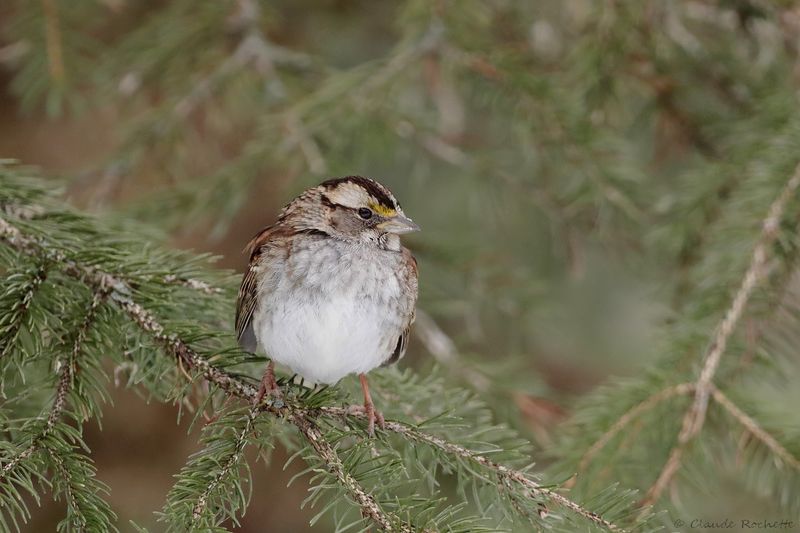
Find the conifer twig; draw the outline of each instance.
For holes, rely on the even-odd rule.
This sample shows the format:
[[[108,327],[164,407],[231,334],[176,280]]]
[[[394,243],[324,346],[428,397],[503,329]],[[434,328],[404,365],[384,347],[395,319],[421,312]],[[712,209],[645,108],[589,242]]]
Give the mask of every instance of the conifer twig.
[[[106,296],[104,292],[95,292],[82,324],[78,327],[72,348],[67,357],[61,364],[59,379],[54,400],[43,428],[33,439],[27,448],[13,457],[9,462],[4,465],[0,471],[0,480],[4,479],[23,461],[32,455],[40,446],[42,442],[53,430],[61,416],[66,405],[67,397],[74,382],[74,374],[77,359],[83,347],[84,342],[90,328],[96,317],[97,309]]]
[[[800,472],[800,460],[796,457],[777,441],[770,433],[765,430],[752,418],[743,411],[720,390],[716,387],[712,385],[712,398],[746,429],[746,431],[772,451],[778,457],[784,462]]]
[[[45,253],[67,274],[78,279],[96,289],[106,287],[111,289],[110,297],[140,328],[148,333],[170,353],[174,354],[179,361],[202,374],[205,379],[231,394],[250,401],[257,395],[257,389],[251,385],[210,364],[176,336],[166,333],[164,328],[149,311],[133,301],[130,288],[124,282],[112,275],[71,261],[60,251],[51,249],[44,251],[36,241],[24,235],[16,228],[0,217],[0,237],[19,250],[30,254]],[[386,531],[410,532],[414,530],[407,525],[396,528],[371,495],[351,476],[345,472],[343,464],[336,453],[307,415],[300,410],[291,417],[291,421],[295,424],[321,459],[333,472],[361,508],[363,513]],[[22,453],[12,466],[5,465],[2,472],[3,476],[20,461],[32,454],[36,450],[33,446]],[[61,393],[61,384],[51,416],[62,409],[66,392]]]
[[[654,484],[640,503],[641,507],[648,507],[657,501],[663,492],[669,485],[680,466],[686,446],[698,435],[704,424],[710,395],[713,389],[712,381],[728,342],[735,329],[754,290],[764,276],[769,247],[775,241],[786,205],[796,192],[800,184],[800,164],[770,207],[762,226],[762,232],[753,250],[749,266],[743,278],[741,285],[724,317],[716,329],[711,343],[704,359],[703,365],[695,386],[694,401],[684,415],[680,432],[667,460]]]
[[[401,422],[385,420],[385,430],[402,435],[409,440],[426,444],[450,455],[459,457],[494,471],[501,480],[515,483],[523,487],[533,495],[546,498],[584,518],[611,531],[623,531],[620,527],[604,519],[600,516],[549,488],[542,486],[521,471],[513,469],[498,463],[481,454],[437,436],[420,431],[412,426]],[[366,414],[356,413],[350,413],[345,409],[337,407],[323,407],[319,410],[335,418],[344,419],[348,417],[355,417],[366,418]]]
[[[64,253],[24,235],[16,228],[0,217],[0,238],[18,250],[33,255],[45,255],[66,274],[79,280],[96,290],[107,289],[112,301],[169,353],[173,354],[183,365],[200,373],[204,378],[229,394],[251,401],[257,396],[257,388],[250,383],[211,364],[176,335],[169,333],[153,314],[133,300],[131,288],[122,280],[110,274],[67,258]],[[283,408],[265,406],[261,408],[276,415],[289,414],[288,418],[301,432],[320,458],[333,472],[365,514],[383,528],[386,522],[392,526],[391,531],[414,531],[404,524],[397,528],[371,496],[355,479],[346,472],[334,449],[324,438],[312,419],[315,413],[327,413],[341,419],[346,413],[343,409],[328,407],[320,409],[305,409],[299,406],[287,406]],[[436,436],[430,435],[398,422],[387,421],[386,428],[410,439],[433,446],[449,454],[463,458],[495,471],[502,478],[518,483],[534,495],[546,497],[577,514],[612,531],[622,531],[619,527],[552,490],[541,486],[521,472],[495,462],[480,454]]]
[[[205,294],[219,294],[223,292],[223,289],[213,286],[207,282],[193,278],[183,278],[170,274],[163,278],[163,282],[170,284],[176,284],[199,291]]]
[[[687,394],[694,391],[695,387],[695,383],[681,383],[663,389],[640,402],[624,413],[587,451],[582,457],[579,463],[578,471],[582,471],[586,469],[589,463],[600,450],[609,443],[611,439],[631,422],[645,412],[653,408],[657,405],[675,396],[679,396]]]
[[[26,287],[22,296],[17,302],[13,310],[16,316],[7,333],[0,341],[0,359],[6,355],[6,352],[11,345],[23,324],[26,315],[28,314],[31,302],[39,288],[44,282],[47,276],[47,267],[44,263],[40,263],[34,272]]]
[[[229,457],[210,484],[206,488],[199,497],[192,511],[193,521],[196,522],[201,518],[203,513],[207,506],[210,495],[223,481],[240,460],[247,442],[248,435],[252,431],[254,422],[257,417],[259,410],[257,406],[253,406],[249,411],[247,420],[244,428],[237,438],[233,453]]]
[[[394,520],[382,510],[372,495],[367,492],[351,475],[347,473],[341,460],[333,447],[325,438],[312,419],[305,413],[298,411],[291,415],[292,423],[299,429],[318,456],[325,464],[328,469],[347,490],[351,496],[361,508],[362,514],[370,519],[384,531],[391,532],[412,533],[416,530],[410,525],[395,518]]]
[[[72,487],[72,478],[63,460],[59,455],[54,453],[52,457],[55,463],[57,469],[64,480],[64,491],[65,497],[68,508],[72,508],[78,511],[76,518],[76,531],[81,532],[85,532],[87,526],[85,517],[80,511],[80,504],[78,498],[76,497]]]

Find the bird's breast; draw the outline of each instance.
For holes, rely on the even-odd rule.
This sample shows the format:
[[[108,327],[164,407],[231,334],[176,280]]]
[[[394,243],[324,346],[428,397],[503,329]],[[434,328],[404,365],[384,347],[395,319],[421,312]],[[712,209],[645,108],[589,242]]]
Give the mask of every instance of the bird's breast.
[[[403,329],[403,319],[401,306],[402,288],[394,257],[378,257],[358,248],[330,246],[309,246],[295,249],[283,260],[277,258],[260,266],[265,270],[259,289],[259,304],[254,315],[254,327],[259,343],[271,358],[313,382],[334,383],[348,374],[366,372],[382,364],[391,354]]]

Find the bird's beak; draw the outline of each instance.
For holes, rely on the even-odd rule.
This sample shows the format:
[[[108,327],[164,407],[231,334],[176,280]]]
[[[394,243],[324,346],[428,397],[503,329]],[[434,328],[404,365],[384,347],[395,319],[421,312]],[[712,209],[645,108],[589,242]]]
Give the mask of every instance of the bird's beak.
[[[419,231],[421,228],[409,218],[399,214],[377,225],[380,230],[390,233],[397,234],[404,234]]]

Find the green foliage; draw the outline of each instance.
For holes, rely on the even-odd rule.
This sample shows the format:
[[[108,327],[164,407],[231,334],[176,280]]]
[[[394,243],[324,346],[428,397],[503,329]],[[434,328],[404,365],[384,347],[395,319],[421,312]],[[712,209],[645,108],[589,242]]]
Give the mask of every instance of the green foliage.
[[[658,527],[658,522],[637,522],[641,504],[678,448],[681,455],[670,493],[659,494],[653,510],[694,517],[717,504],[721,515],[757,510],[797,516],[800,497],[798,361],[797,194],[793,190],[765,251],[766,261],[713,373],[700,433],[682,445],[678,436],[698,395],[696,385],[721,324],[739,294],[768,212],[798,164],[800,125],[797,107],[797,14],[791,2],[721,1],[716,2],[547,0],[535,3],[501,0],[335,2],[279,1],[60,2],[11,3],[1,29],[0,60],[12,67],[12,89],[23,109],[54,114],[111,109],[116,147],[66,186],[80,201],[115,214],[100,221],[67,208],[25,169],[2,167],[0,216],[26,239],[15,242],[6,230],[0,250],[0,379],[3,466],[36,443],[1,484],[6,530],[31,516],[27,506],[49,490],[67,503],[66,525],[114,524],[81,442],[81,423],[98,417],[112,378],[149,398],[179,404],[182,415],[203,426],[201,450],[182,469],[160,517],[171,530],[222,529],[237,524],[249,503],[253,459],[280,445],[304,463],[311,488],[307,502],[337,531],[365,529],[372,524],[356,487],[363,487],[393,525],[456,531],[590,528],[597,523],[515,483],[497,468],[439,443],[451,443],[527,472],[533,457],[544,483],[569,481],[571,498],[625,527]],[[245,403],[265,360],[237,349],[229,332],[237,281],[202,257],[160,248],[155,230],[203,234],[206,242],[247,239],[227,232],[244,207],[265,213],[323,177],[356,173],[374,176],[388,184],[425,231],[410,242],[421,268],[421,303],[447,340],[444,350],[430,330],[419,336],[443,368],[416,361],[417,373],[386,370],[375,375],[375,396],[389,418],[406,424],[365,440],[362,420],[331,411],[358,394],[347,385],[315,392],[287,382],[288,406],[256,413]],[[545,397],[573,415],[565,426],[530,429],[515,408],[522,393]],[[46,424],[63,362],[74,356],[83,362],[71,376],[67,406],[49,430]],[[102,296],[78,354],[71,355],[89,303]],[[102,286],[96,272],[114,277],[113,287]],[[308,437],[317,434],[328,444],[314,447]],[[216,371],[190,365],[207,360]],[[519,436],[536,436],[536,447]]]
[[[113,378],[127,373],[127,383],[160,400],[190,407],[196,423],[209,410],[215,419],[203,426],[202,449],[192,457],[179,475],[162,514],[171,531],[220,530],[241,516],[249,502],[250,470],[246,452],[251,445],[263,456],[277,441],[308,464],[311,489],[306,503],[320,510],[311,522],[331,514],[338,530],[368,530],[374,522],[403,531],[420,530],[469,531],[528,528],[531,522],[567,531],[577,526],[598,527],[588,510],[554,509],[550,517],[565,513],[557,522],[538,511],[551,501],[535,479],[519,473],[526,486],[508,477],[499,461],[511,465],[526,461],[525,443],[512,429],[494,424],[488,408],[471,393],[450,388],[435,373],[424,379],[392,369],[378,374],[373,387],[389,419],[412,421],[374,439],[365,438],[364,424],[353,424],[340,406],[345,398],[335,389],[311,389],[285,382],[287,397],[264,408],[230,405],[225,391],[249,400],[256,394],[250,372],[264,362],[234,348],[232,334],[219,329],[230,309],[233,285],[229,277],[202,270],[202,259],[149,247],[132,233],[107,229],[99,221],[60,207],[28,176],[22,178],[14,168],[2,167],[0,177],[1,234],[5,269],[25,269],[7,277],[4,296],[10,303],[4,335],[5,432],[12,438],[4,445],[3,478],[0,482],[8,514],[3,517],[7,529],[15,529],[30,516],[23,491],[40,498],[39,486],[47,486],[66,502],[65,530],[114,530],[114,516],[102,498],[106,488],[94,479],[92,465],[82,453],[81,423],[98,417],[112,379],[106,360],[114,361]],[[50,383],[56,368],[55,400],[42,414],[25,416],[36,405],[29,382],[37,378]],[[604,519],[612,521],[631,505],[629,496],[604,496]],[[39,308],[40,290],[49,290],[47,310]],[[21,323],[35,343],[23,342]],[[290,433],[279,418],[300,431]]]

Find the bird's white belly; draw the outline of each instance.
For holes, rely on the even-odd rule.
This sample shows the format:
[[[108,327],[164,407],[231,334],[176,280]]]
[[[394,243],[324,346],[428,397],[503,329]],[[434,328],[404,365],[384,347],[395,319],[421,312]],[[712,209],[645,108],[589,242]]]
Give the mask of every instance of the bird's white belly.
[[[394,329],[382,319],[385,309],[379,309],[375,302],[350,293],[332,294],[307,293],[279,301],[274,301],[254,317],[254,325],[257,338],[269,357],[310,381],[317,383],[334,383],[349,374],[366,372],[381,365],[389,357],[394,346],[390,336]]]

